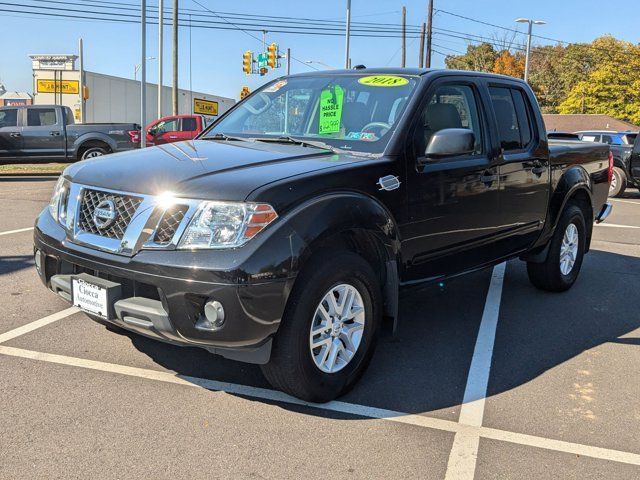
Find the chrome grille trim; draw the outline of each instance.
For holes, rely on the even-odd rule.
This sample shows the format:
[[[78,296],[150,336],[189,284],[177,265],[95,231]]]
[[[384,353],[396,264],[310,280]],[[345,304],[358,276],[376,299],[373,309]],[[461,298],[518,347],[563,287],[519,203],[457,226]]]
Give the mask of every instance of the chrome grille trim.
[[[133,256],[142,249],[152,249],[171,250],[175,249],[185,229],[193,216],[197,211],[201,201],[195,200],[176,198],[172,205],[163,205],[161,198],[157,196],[107,189],[79,184],[71,183],[68,197],[66,225],[67,237],[70,242],[107,252],[127,256]],[[133,204],[125,205],[127,214],[130,218],[128,222],[110,235],[95,233],[96,229],[87,228],[86,217],[87,212],[83,212],[83,202],[87,192],[98,192],[103,195],[119,198],[138,199]],[[182,206],[186,208],[182,219],[175,225],[176,221],[171,225],[161,224],[166,212],[176,206]],[[162,243],[156,243],[156,233],[162,231]],[[173,229],[173,236],[169,235]]]
[[[162,245],[170,243],[184,218],[189,208],[188,205],[182,205],[178,204],[170,207],[165,211],[157,227],[152,240],[158,245]]]
[[[84,189],[81,201],[79,215],[79,228],[85,232],[119,240],[123,239],[127,228],[144,198],[138,196],[117,194],[110,192],[94,189]],[[93,220],[93,214],[97,205],[102,201],[110,199],[115,203],[117,215],[115,222],[102,230],[96,226]]]

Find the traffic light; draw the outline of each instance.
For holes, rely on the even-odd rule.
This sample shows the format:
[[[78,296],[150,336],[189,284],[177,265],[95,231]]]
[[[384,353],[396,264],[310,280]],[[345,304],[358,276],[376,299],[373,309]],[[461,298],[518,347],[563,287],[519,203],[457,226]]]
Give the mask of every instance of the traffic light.
[[[243,72],[248,75],[249,75],[254,72],[253,71],[253,55],[252,51],[246,51],[243,55]]]
[[[243,86],[240,93],[240,99],[242,100],[250,94],[250,91],[248,86]]]
[[[270,68],[275,69],[278,65],[278,45],[275,43],[271,43],[268,47],[267,51],[268,55],[268,58],[267,63]]]
[[[259,67],[259,74],[262,76],[266,75],[268,71],[269,70],[265,67],[261,67],[260,69]]]

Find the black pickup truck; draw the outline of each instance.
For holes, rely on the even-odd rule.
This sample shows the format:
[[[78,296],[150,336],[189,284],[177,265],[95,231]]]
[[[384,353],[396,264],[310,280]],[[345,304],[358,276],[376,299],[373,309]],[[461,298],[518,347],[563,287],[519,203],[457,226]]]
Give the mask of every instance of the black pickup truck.
[[[36,268],[45,285],[89,314],[93,319],[178,345],[197,346],[232,359],[260,364],[272,386],[309,401],[329,401],[352,387],[370,361],[382,321],[397,322],[400,288],[440,280],[518,257],[527,262],[529,276],[535,287],[559,293],[574,284],[591,241],[593,223],[603,221],[612,209],[606,201],[613,167],[607,145],[575,141],[548,141],[536,100],[528,85],[514,78],[470,72],[406,69],[359,69],[294,75],[275,80],[251,94],[195,140],[85,161],[69,166],[59,180],[49,206],[38,217],[34,235]]]
[[[37,105],[33,106],[0,107],[0,163],[21,162],[25,163],[45,160],[63,162],[75,161],[133,149],[140,147],[140,126],[133,123],[75,124],[73,115],[69,107],[50,105]]]

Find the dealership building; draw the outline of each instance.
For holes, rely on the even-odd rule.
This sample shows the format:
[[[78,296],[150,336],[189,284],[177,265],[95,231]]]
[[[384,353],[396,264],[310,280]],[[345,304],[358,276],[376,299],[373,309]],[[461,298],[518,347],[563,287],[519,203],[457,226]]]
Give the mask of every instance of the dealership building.
[[[33,74],[33,105],[49,105],[54,104],[70,107],[74,114],[76,122],[88,123],[121,122],[140,123],[140,82],[133,80],[84,70],[83,72],[76,68],[78,55],[31,55]],[[178,114],[202,114],[213,120],[233,106],[236,100],[233,99],[205,93],[178,89]],[[147,124],[156,119],[158,115],[157,98],[157,84],[147,83],[147,97],[146,116]],[[163,86],[162,109],[163,115],[172,114],[172,88]],[[85,101],[83,119],[81,105],[82,91]],[[80,80],[83,73],[84,89]]]

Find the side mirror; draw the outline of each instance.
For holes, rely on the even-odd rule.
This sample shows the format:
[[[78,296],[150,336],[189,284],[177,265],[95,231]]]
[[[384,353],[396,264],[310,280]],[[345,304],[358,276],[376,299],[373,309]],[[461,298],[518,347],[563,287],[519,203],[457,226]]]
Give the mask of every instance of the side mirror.
[[[436,131],[431,137],[425,151],[425,157],[422,163],[436,162],[445,157],[464,155],[473,153],[475,149],[475,136],[474,132],[468,129],[456,128],[449,128]]]

